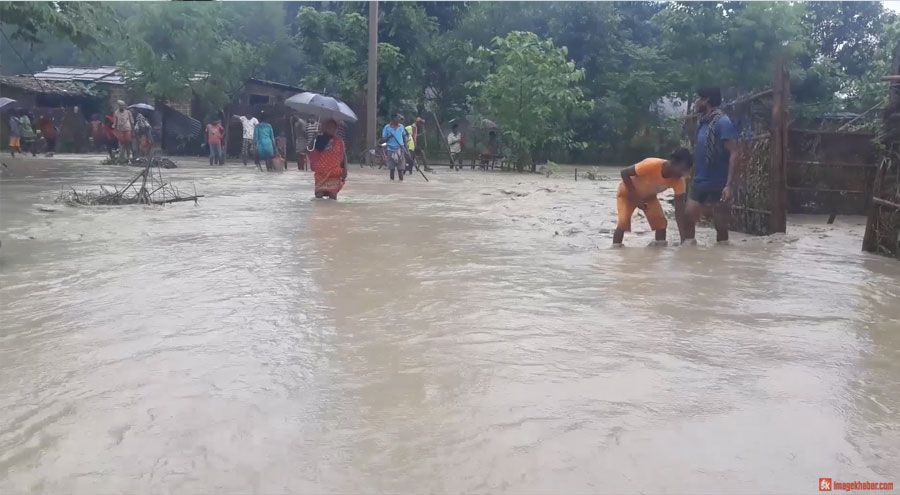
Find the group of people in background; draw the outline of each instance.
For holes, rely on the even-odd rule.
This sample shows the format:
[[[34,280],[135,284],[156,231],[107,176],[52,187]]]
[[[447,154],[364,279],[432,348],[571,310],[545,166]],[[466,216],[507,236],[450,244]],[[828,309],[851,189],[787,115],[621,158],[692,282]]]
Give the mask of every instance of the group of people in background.
[[[268,115],[261,111],[258,118],[255,116],[233,115],[232,118],[240,122],[242,127],[242,134],[241,159],[245,167],[248,163],[248,159],[252,158],[258,169],[262,171],[262,164],[265,164],[266,170],[271,171],[276,170],[276,161],[283,170],[286,159],[286,143],[282,144],[275,136],[274,129],[268,121]],[[224,130],[220,119],[215,119],[211,124],[207,125],[207,137],[210,150],[210,165],[216,164],[223,165],[225,160],[224,143]]]
[[[342,126],[336,121],[331,119],[320,122],[308,121],[299,117],[291,117],[290,124],[294,139],[294,147],[297,157],[297,169],[301,171],[311,169],[314,173],[315,197],[336,199],[347,178],[347,166],[344,140],[341,132]],[[267,171],[283,169],[287,162],[288,141],[284,132],[280,132],[277,136],[265,112],[261,112],[256,116],[233,115],[233,118],[241,123],[242,133],[241,158],[245,167],[252,158],[260,171],[264,162]],[[215,120],[206,127],[210,146],[210,165],[215,163],[214,153],[224,158],[221,141],[224,131],[219,120]],[[215,153],[213,147],[216,143]]]
[[[133,110],[127,107],[125,101],[117,100],[113,111],[105,116],[94,114],[90,121],[90,136],[95,150],[104,150],[110,159],[118,158],[119,160],[130,161],[140,156],[149,156],[157,140],[153,126],[148,118],[140,111]]]
[[[52,157],[55,151],[59,134],[59,126],[54,115],[48,112],[44,114],[35,122],[29,112],[24,109],[16,109],[9,112],[8,124],[10,129],[9,148],[10,153],[14,157],[16,153],[23,154],[29,153],[33,156],[37,156],[40,146],[39,141],[43,140],[45,156]]]
[[[260,112],[258,116],[233,115],[233,118],[242,124],[241,159],[245,167],[250,159],[261,169],[264,163],[267,171],[286,167],[288,156],[288,139],[284,131],[279,132],[277,136],[265,112]],[[310,145],[318,134],[318,124],[298,117],[292,117],[290,123],[294,137],[294,147],[297,157],[297,170],[306,170],[310,168],[308,155],[311,150]],[[210,148],[210,165],[224,163],[224,150],[223,146],[224,130],[219,119],[215,119],[207,128],[207,137]]]

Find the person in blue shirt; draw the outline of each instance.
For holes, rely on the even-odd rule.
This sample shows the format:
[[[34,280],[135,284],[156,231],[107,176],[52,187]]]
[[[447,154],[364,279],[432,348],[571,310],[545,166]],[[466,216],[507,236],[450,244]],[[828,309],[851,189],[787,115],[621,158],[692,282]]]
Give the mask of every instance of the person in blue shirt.
[[[739,154],[737,148],[737,133],[731,119],[718,107],[721,103],[721,90],[716,87],[698,89],[695,107],[700,116],[694,152],[694,172],[686,208],[687,219],[683,244],[696,244],[695,237],[696,224],[704,214],[713,217],[718,242],[727,242],[729,237],[730,202],[733,196],[732,183],[736,171]]]
[[[399,180],[403,181],[405,165],[405,160],[402,147],[405,146],[405,129],[400,123],[401,116],[398,114],[394,114],[391,119],[389,124],[385,125],[382,133],[382,137],[386,144],[387,163],[389,167],[390,175],[390,179],[395,180],[395,169],[399,176]]]
[[[268,122],[268,114],[260,112],[258,123],[254,129],[254,142],[256,149],[258,158],[264,161],[267,171],[274,171],[275,169],[273,160],[276,154],[275,137],[274,131],[272,127]],[[258,169],[261,170],[261,166],[257,164]]]

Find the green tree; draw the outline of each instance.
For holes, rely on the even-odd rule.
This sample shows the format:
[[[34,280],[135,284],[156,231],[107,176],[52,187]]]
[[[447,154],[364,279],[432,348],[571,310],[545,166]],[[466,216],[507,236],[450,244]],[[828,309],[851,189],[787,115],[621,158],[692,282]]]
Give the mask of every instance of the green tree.
[[[862,1],[856,2],[840,1],[838,2],[809,2],[804,4],[803,23],[814,45],[813,50],[817,55],[827,57],[835,61],[846,74],[852,77],[864,76],[872,67],[880,39],[879,35],[896,15],[885,9],[882,2],[870,1]]]
[[[42,43],[48,36],[68,41],[80,48],[86,48],[96,44],[98,40],[108,29],[105,22],[109,11],[103,4],[96,2],[0,2],[0,26],[5,34],[13,39],[18,39],[33,43]],[[11,34],[6,28],[12,29]]]
[[[103,40],[109,34],[112,23],[112,10],[104,4],[93,2],[0,2],[0,27],[4,37],[0,39],[0,58],[3,74],[20,74],[43,70],[48,64],[96,64],[110,58],[103,48]]]
[[[774,62],[779,57],[790,58],[804,48],[799,20],[804,5],[774,2],[746,2],[742,3],[671,3],[654,17],[654,22],[660,27],[662,52],[670,61],[669,79],[677,93],[688,100],[697,87],[713,85],[736,89],[740,92],[748,92],[770,84]]]
[[[358,11],[359,5],[345,4],[335,11],[318,9],[306,6],[299,9],[297,16],[298,32],[296,40],[307,59],[302,85],[312,91],[329,93],[360,107],[364,99],[367,79],[368,33],[368,18]],[[422,43],[429,39],[432,26],[421,8],[412,8],[398,3],[384,12],[385,19],[380,29],[378,49],[378,80],[379,114],[385,120],[388,113],[410,106],[415,106],[416,100],[424,91],[421,73],[421,60],[413,57]]]
[[[504,140],[520,170],[530,165],[534,171],[533,155],[537,150],[547,146],[572,148],[584,145],[575,140],[571,127],[555,124],[568,121],[576,114],[589,110],[592,104],[584,98],[580,85],[585,73],[569,60],[566,47],[556,47],[552,40],[542,40],[536,34],[527,32],[513,32],[503,37],[494,38],[490,48],[480,48],[473,63],[481,64],[489,69],[487,75],[483,80],[469,83],[469,87],[477,91],[477,109],[481,115],[495,119],[502,123]]]
[[[256,56],[260,48],[230,38],[221,15],[221,6],[217,4],[197,3],[175,3],[167,4],[149,3],[138,5],[136,14],[129,17],[125,27],[129,34],[122,48],[123,63],[134,85],[149,96],[163,100],[184,100],[196,95],[207,105],[206,111],[221,111],[231,100],[258,66],[260,59]]]
[[[348,101],[356,101],[364,91],[366,80],[367,33],[368,29],[366,17],[359,13],[350,11],[345,12],[321,11],[311,7],[301,7],[297,12],[298,33],[296,40],[301,51],[306,54],[305,74],[301,84],[312,91],[329,93]]]
[[[293,24],[296,11],[292,9],[292,5],[285,2],[223,2],[221,6],[222,26],[222,37],[256,47],[253,56],[260,60],[254,76],[261,78],[291,84],[299,84],[305,63],[305,54],[296,43],[293,36]]]

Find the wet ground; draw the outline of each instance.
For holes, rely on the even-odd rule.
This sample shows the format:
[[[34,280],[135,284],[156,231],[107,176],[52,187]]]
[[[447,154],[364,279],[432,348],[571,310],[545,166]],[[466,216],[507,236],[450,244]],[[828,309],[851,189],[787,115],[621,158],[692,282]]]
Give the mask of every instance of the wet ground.
[[[827,226],[823,217],[792,217],[788,234],[766,238],[735,237],[732,247],[710,247],[711,231],[703,229],[699,248],[644,248],[652,236],[640,218],[624,249],[609,249],[616,182],[464,171],[390,183],[380,171],[354,169],[339,201],[313,201],[309,173],[263,174],[236,164],[217,169],[186,161],[163,176],[207,196],[196,205],[72,208],[53,204],[62,185],[121,184],[138,169],[97,165],[101,158],[4,159],[0,192],[0,493],[592,493],[812,493],[819,479],[900,482],[900,263],[860,252],[862,218],[844,217]]]

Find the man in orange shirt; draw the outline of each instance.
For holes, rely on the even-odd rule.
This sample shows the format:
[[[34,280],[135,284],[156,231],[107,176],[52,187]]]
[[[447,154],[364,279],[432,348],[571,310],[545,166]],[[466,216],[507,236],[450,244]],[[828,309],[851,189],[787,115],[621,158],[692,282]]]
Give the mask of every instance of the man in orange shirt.
[[[622,181],[617,190],[617,226],[613,236],[613,247],[621,247],[625,232],[631,231],[631,218],[636,208],[643,210],[651,227],[655,232],[655,240],[651,245],[666,245],[666,233],[667,221],[656,194],[672,187],[675,194],[675,215],[681,237],[684,238],[685,210],[685,193],[686,189],[684,177],[691,169],[693,161],[691,152],[683,147],[672,152],[668,159],[648,158],[621,171]]]

